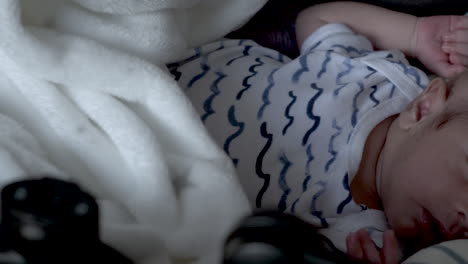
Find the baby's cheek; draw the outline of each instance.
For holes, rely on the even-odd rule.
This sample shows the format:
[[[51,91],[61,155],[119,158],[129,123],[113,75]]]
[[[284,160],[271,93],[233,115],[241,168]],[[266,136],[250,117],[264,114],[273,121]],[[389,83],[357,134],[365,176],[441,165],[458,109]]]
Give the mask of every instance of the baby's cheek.
[[[418,235],[418,231],[416,222],[418,218],[418,212],[423,210],[419,207],[409,198],[403,194],[398,195],[398,191],[395,191],[394,195],[390,200],[384,207],[384,212],[386,216],[390,229],[394,230],[396,235],[400,238],[406,240],[410,239],[412,240]]]

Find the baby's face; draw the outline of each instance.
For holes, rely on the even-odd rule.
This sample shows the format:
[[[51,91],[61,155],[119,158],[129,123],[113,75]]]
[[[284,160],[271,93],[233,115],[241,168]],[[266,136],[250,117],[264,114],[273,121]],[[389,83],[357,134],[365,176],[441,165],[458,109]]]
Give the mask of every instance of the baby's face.
[[[468,233],[468,73],[464,73],[452,83],[447,84],[446,97],[441,99],[439,110],[423,119],[408,131],[402,132],[392,126],[388,134],[395,134],[392,148],[382,159],[381,187],[380,194],[385,212],[390,224],[396,233],[397,237],[411,247],[418,249],[441,241],[467,237]]]

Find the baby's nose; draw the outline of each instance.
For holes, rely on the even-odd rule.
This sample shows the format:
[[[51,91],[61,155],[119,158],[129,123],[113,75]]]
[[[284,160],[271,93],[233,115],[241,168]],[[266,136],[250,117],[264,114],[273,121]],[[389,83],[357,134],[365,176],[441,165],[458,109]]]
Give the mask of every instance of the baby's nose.
[[[467,220],[468,220],[464,212],[457,212],[457,217],[454,222],[450,225],[446,231],[442,230],[442,236],[443,236],[445,240],[451,240],[455,239],[468,237],[468,224]]]
[[[458,215],[458,227],[455,226],[454,228],[459,230],[459,232],[463,232],[463,237],[468,238],[468,219],[465,214],[464,212],[459,212]]]

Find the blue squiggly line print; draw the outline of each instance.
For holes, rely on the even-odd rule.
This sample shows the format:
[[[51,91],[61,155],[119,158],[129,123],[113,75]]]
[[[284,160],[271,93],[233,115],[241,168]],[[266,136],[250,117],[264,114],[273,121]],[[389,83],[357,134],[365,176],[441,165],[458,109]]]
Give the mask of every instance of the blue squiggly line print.
[[[334,51],[333,49],[328,49],[330,50],[327,50],[325,55],[325,59],[322,64],[321,69],[317,74],[317,78],[320,79],[323,74],[327,72],[327,66],[328,64],[331,60],[331,53],[335,52]],[[360,55],[365,55],[369,52],[365,50],[358,50],[355,48],[351,46],[346,47],[342,45],[333,45],[332,48],[340,48],[344,49],[348,52],[354,52],[359,54]],[[305,69],[309,70],[308,68],[304,68],[304,66],[302,62],[301,61],[301,65],[302,65],[304,70],[300,71],[300,75],[301,74],[305,72]],[[296,72],[296,74],[292,76],[295,77],[295,75],[299,73],[299,72]],[[295,79],[293,78],[293,81],[298,79],[299,78]],[[307,56],[302,56],[305,57]]]
[[[341,80],[344,76],[348,75],[354,67],[351,63],[352,63],[351,59],[350,58],[346,58],[343,63],[346,67],[347,69],[344,71],[339,73],[336,78],[336,83],[337,85],[346,84],[341,81]]]
[[[198,48],[194,48],[194,55],[193,55],[188,58],[176,63],[169,64],[169,65],[178,64],[178,66],[182,65],[193,60],[197,59],[202,56],[202,51],[201,47],[196,47]]]
[[[218,51],[225,48],[224,43],[224,41],[220,41],[220,46],[215,50],[212,52]]]
[[[385,83],[388,83],[389,81],[390,80],[386,79],[372,86],[371,87],[372,91],[369,96],[372,102],[373,100],[374,104],[373,108],[374,107],[378,106],[380,103],[380,102],[375,96],[375,95],[377,91],[378,87]]]
[[[307,61],[308,57],[306,56],[302,56],[299,58],[300,68],[293,74],[292,78],[292,82],[295,84],[299,82],[300,78],[305,72],[309,72],[309,69]]]
[[[309,144],[306,149],[306,154],[308,159],[305,166],[305,177],[302,184],[302,193],[304,193],[307,191],[309,182],[312,178],[310,171],[310,165],[314,159],[314,157],[312,151],[311,144]],[[291,209],[291,213],[295,213],[295,207],[297,203],[300,199],[300,197],[296,199],[292,205]]]
[[[359,111],[359,109],[357,105],[357,101],[358,97],[362,94],[364,90],[364,86],[363,83],[359,82],[358,84],[360,88],[359,92],[354,96],[353,101],[353,113],[351,119],[351,123],[353,128],[354,128],[357,122],[357,115]]]
[[[368,78],[377,72],[376,70],[368,66],[367,65],[367,69],[371,72],[363,78],[367,79]]]
[[[336,44],[331,46],[333,48],[340,48],[345,50],[346,52],[351,53],[355,53],[358,55],[350,58],[356,58],[358,57],[367,55],[370,51],[364,49],[360,50],[352,46],[345,46],[340,44]]]
[[[343,85],[339,85],[337,88],[337,89],[334,90],[333,95],[335,99],[339,94],[339,93],[342,89],[348,85],[349,84],[341,84]]]
[[[265,89],[262,95],[262,99],[263,103],[259,110],[257,114],[257,118],[258,120],[262,119],[264,111],[265,111],[266,107],[270,105],[269,94],[269,93],[271,89],[275,84],[274,77],[274,75],[279,69],[280,68],[273,70],[269,75],[267,79],[269,84]]]
[[[278,52],[278,60],[280,63],[284,63],[284,55],[283,54]]]
[[[182,74],[178,69],[181,65],[185,64],[190,61],[194,60],[200,57],[202,53],[202,51],[201,47],[194,48],[195,54],[190,57],[179,62],[173,63],[168,64],[167,66],[170,70],[170,73],[174,76],[176,81],[179,81],[182,75]]]
[[[278,58],[276,58],[270,55],[263,55],[263,57],[268,58],[276,62],[284,63],[284,58],[281,53],[277,53],[279,54]]]
[[[202,48],[200,47],[198,47],[194,49],[195,53],[194,55],[190,57],[183,61],[185,62],[186,60],[189,61],[194,60],[198,58],[202,55]]]
[[[425,89],[425,85],[422,84],[422,82],[421,77],[416,69],[401,62],[393,62],[401,67],[406,75],[409,75],[414,77],[418,86],[423,89]]]
[[[347,144],[349,144],[351,137],[353,133],[353,131],[351,131],[348,135],[347,140]]]
[[[191,88],[195,83],[196,82],[204,77],[210,70],[210,66],[206,64],[206,57],[200,62],[200,66],[202,70],[202,72],[201,73],[193,77],[188,84],[188,88]]]
[[[312,162],[315,158],[312,152],[312,146],[313,145],[309,144],[306,149],[306,153],[307,159],[305,171],[306,173],[306,177],[304,181],[303,182],[303,192],[307,191],[308,183],[311,178],[311,173],[310,166]]]
[[[325,168],[325,172],[328,172],[330,168],[330,167],[334,162],[336,159],[338,153],[335,149],[334,151],[334,142],[336,139],[336,138],[340,136],[342,132],[342,128],[337,125],[337,122],[335,118],[333,121],[332,128],[336,130],[336,131],[332,136],[330,139],[328,146],[328,151],[331,156],[331,157],[327,162]]]
[[[307,117],[313,121],[313,125],[312,126],[305,134],[302,141],[302,145],[305,146],[307,143],[311,134],[319,127],[321,118],[313,113],[315,103],[322,93],[324,89],[322,88],[317,87],[316,83],[311,83],[311,88],[317,91],[313,97],[309,101],[307,107]]]
[[[235,113],[235,107],[233,106],[232,105],[228,111],[228,119],[231,126],[238,128],[238,130],[227,138],[224,143],[224,151],[230,156],[233,161],[233,162],[236,167],[239,161],[237,158],[233,158],[230,153],[230,146],[231,142],[241,135],[243,131],[245,126],[243,122],[239,122],[236,120]]]
[[[390,92],[389,99],[393,98],[395,90],[396,90],[396,86],[394,85],[393,84]]]
[[[295,212],[296,204],[298,203],[299,199],[298,197],[293,203],[291,207],[291,213],[294,214]]]
[[[201,119],[204,123],[205,122],[207,118],[211,115],[215,113],[215,112],[212,107],[212,103],[213,101],[220,93],[218,86],[221,81],[225,78],[227,77],[227,75],[221,72],[217,72],[214,74],[216,74],[218,78],[214,81],[210,88],[210,89],[212,93],[206,100],[203,105],[203,108],[205,112]]]
[[[182,72],[179,71],[178,68],[181,65],[178,63],[170,63],[172,64],[168,64],[167,67],[172,75],[174,76],[174,80],[177,81],[181,80]]]
[[[374,85],[378,86],[376,87],[383,85],[384,83],[388,83],[391,82],[387,79],[385,79],[381,81]]]
[[[314,51],[320,44],[321,46],[322,41],[319,41],[316,43],[306,51],[306,53],[310,53]]]
[[[255,64],[250,67],[249,68],[249,72],[252,74],[243,79],[242,84],[244,88],[240,91],[239,92],[236,97],[237,100],[240,100],[244,92],[251,88],[251,84],[249,84],[249,80],[254,77],[258,74],[258,71],[256,71],[256,68],[261,66],[265,64],[261,60],[261,58],[257,58],[254,60],[258,63],[256,64]]]
[[[278,178],[278,183],[283,193],[280,200],[278,205],[278,209],[282,212],[286,211],[287,206],[287,202],[288,194],[289,196],[291,190],[287,183],[286,178],[287,173],[289,169],[293,164],[288,159],[285,153],[282,153],[279,158],[280,161],[283,166],[282,171],[281,169],[279,180]]]
[[[267,141],[265,145],[257,157],[255,167],[256,169],[256,173],[258,177],[264,180],[263,186],[261,188],[256,197],[256,208],[261,208],[262,204],[263,195],[264,195],[268,188],[270,183],[270,174],[265,174],[262,169],[263,164],[263,160],[265,155],[271,147],[273,139],[273,135],[268,133],[267,129],[267,125],[265,121],[261,126],[260,131],[262,137],[267,139]]]
[[[226,63],[226,66],[229,66],[234,62],[242,58],[247,57],[251,54],[249,54],[251,48],[253,47],[249,45],[250,46],[245,46],[243,51],[243,55],[236,57],[232,59]]]
[[[265,55],[262,57],[266,57],[273,60],[277,62],[284,63],[285,61],[285,57],[282,53],[278,52],[277,55],[277,57],[274,57],[270,55]]]
[[[264,55],[263,57],[268,58],[275,61],[279,61],[277,59],[272,56],[268,55]]]
[[[304,180],[302,184],[302,191],[305,192],[306,192],[308,188],[308,184],[312,178],[310,167],[310,165],[314,159],[315,158],[313,155],[312,151],[311,144],[309,144],[306,149],[307,160],[306,165],[305,172],[305,176]]]
[[[308,188],[308,185],[310,181],[312,178],[312,176],[311,175],[307,175],[304,180],[302,184],[303,192],[306,192]]]
[[[334,51],[331,49],[329,50],[327,50],[325,57],[326,55],[326,57],[322,64],[321,69],[318,73],[317,76],[318,80],[327,70],[327,66],[328,64],[331,60],[331,53]]]
[[[323,228],[327,228],[329,225],[325,218],[322,217],[322,212],[318,210],[317,211],[316,203],[319,197],[325,192],[326,188],[326,182],[320,181],[314,185],[320,185],[321,187],[321,189],[314,195],[313,196],[310,211],[311,214],[319,219]]]
[[[238,45],[241,46],[243,46],[245,42],[249,41],[246,39],[243,39],[239,40],[239,41]]]
[[[347,205],[351,202],[352,198],[349,185],[348,180],[349,177],[347,173],[346,174],[343,180],[342,185],[343,183],[343,187],[348,193],[348,195],[346,199],[341,202],[337,208],[337,214],[342,214],[343,211],[345,206]]]
[[[375,98],[375,94],[377,91],[377,85],[372,86],[370,87],[374,90],[370,93],[370,97],[371,99],[374,103],[374,107],[375,107],[380,104],[380,101],[379,100]]]
[[[292,98],[291,102],[288,104],[285,110],[285,117],[289,120],[287,124],[284,127],[282,131],[282,135],[285,135],[289,127],[293,124],[294,120],[294,117],[290,115],[290,112],[291,108],[294,104],[296,102],[297,96],[294,95],[293,91],[289,91],[288,95],[289,95],[290,98]]]

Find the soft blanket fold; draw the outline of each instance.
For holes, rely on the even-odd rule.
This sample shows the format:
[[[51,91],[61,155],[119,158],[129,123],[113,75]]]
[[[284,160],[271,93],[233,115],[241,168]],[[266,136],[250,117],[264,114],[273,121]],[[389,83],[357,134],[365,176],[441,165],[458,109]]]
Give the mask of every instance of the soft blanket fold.
[[[101,208],[102,236],[104,241],[120,250],[138,263],[174,263],[179,260],[201,263],[218,263],[224,236],[240,218],[249,211],[248,204],[236,178],[232,163],[210,138],[188,100],[163,65],[183,57],[188,48],[219,38],[243,23],[263,5],[266,0],[43,0],[0,0],[0,163],[2,167],[1,186],[20,179],[37,175],[50,174],[77,182],[97,197]]]

